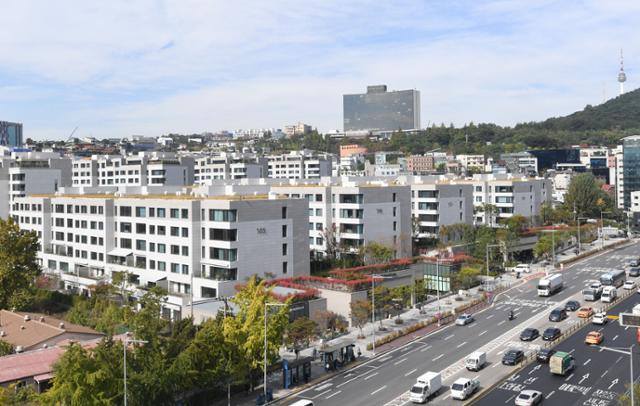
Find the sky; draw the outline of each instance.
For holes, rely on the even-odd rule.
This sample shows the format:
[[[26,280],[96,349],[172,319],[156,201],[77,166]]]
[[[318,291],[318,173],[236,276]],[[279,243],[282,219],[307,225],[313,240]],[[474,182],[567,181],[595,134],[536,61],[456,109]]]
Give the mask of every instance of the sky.
[[[491,0],[391,0],[254,0],[232,1],[206,0],[111,0],[106,2],[3,0],[0,42],[0,120],[24,123],[24,138],[65,140],[76,126],[76,136],[119,137],[256,128],[276,128],[302,121],[324,132],[342,128],[342,94],[365,92],[367,85],[386,84],[390,90],[420,89],[422,125],[491,122],[506,125],[564,115],[617,96],[620,49],[624,49],[627,91],[636,88],[640,82],[639,0],[560,0]]]

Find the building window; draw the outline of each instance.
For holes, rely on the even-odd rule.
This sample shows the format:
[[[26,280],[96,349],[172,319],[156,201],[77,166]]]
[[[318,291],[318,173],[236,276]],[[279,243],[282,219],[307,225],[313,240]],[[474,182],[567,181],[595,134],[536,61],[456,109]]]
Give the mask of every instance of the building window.
[[[162,261],[158,261],[157,264],[158,265],[157,268],[159,271],[166,271],[166,263]]]
[[[131,249],[132,248],[132,244],[131,239],[125,238],[121,238],[120,240],[120,244],[121,248]]]
[[[179,227],[170,227],[170,235],[175,237],[179,237],[180,233],[180,231]]]
[[[188,256],[189,254],[189,250],[188,246],[182,246],[181,249],[181,254],[184,256]]]
[[[287,273],[288,269],[288,261],[287,263],[286,261],[282,263],[282,273],[285,274]]]
[[[213,259],[227,261],[237,261],[237,249],[229,249],[210,247],[210,258]]]
[[[209,240],[226,241],[237,241],[237,230],[233,229],[229,230],[225,229],[209,228]]]
[[[287,207],[285,206],[286,207],[282,207],[282,218],[285,219],[287,218]]]
[[[158,208],[157,211],[157,217],[160,218],[165,218],[166,216],[166,209],[162,208]]]
[[[120,211],[119,215],[123,217],[131,217],[131,207],[127,206],[120,206]]]
[[[287,255],[287,244],[285,243],[283,244],[282,245],[282,255],[285,256]]]
[[[146,208],[144,207],[136,207],[135,212],[136,210],[136,217],[140,217],[142,218],[146,217]]]
[[[166,227],[164,226],[157,226],[157,234],[160,235],[166,235]]]
[[[132,229],[132,227],[131,223],[125,222],[121,222],[120,225],[120,232],[125,233],[131,233]]]
[[[285,238],[287,237],[287,225],[282,225],[282,237]]]
[[[142,223],[137,223],[136,226],[136,233],[139,234],[146,234],[146,224]]]
[[[138,250],[145,251],[146,249],[146,241],[144,240],[136,240],[136,249]]]
[[[236,210],[229,210],[209,209],[209,221],[230,222],[235,222],[237,218],[236,215]]]
[[[162,243],[158,243],[157,246],[157,252],[160,253],[166,253],[166,245]]]
[[[182,267],[182,274],[189,274],[189,266],[185,264],[183,264]]]
[[[170,248],[171,251],[169,252],[173,255],[180,255],[180,246],[176,245],[171,245]]]
[[[182,228],[181,229],[181,233],[182,237],[187,238],[188,238],[189,235],[188,228],[184,227]]]
[[[180,273],[180,264],[171,263],[170,265],[172,274],[173,273]]]

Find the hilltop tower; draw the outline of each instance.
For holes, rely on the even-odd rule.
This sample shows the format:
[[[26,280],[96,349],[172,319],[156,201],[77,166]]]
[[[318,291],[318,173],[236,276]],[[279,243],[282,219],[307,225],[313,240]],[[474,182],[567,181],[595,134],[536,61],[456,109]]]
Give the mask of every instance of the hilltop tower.
[[[620,61],[620,70],[618,76],[618,81],[620,85],[620,94],[621,96],[624,92],[624,83],[626,80],[626,75],[624,71],[623,60],[623,52],[621,48]]]

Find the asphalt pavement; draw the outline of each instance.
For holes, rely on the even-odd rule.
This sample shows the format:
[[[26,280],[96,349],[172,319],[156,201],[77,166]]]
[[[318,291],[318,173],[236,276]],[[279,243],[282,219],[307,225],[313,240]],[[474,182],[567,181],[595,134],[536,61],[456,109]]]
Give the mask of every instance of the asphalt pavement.
[[[437,404],[461,404],[448,397],[448,386],[459,376],[478,377],[483,388],[489,387],[510,374],[514,368],[502,366],[499,362],[502,352],[514,344],[520,331],[532,325],[544,326],[549,310],[573,297],[578,297],[582,288],[590,282],[598,279],[600,274],[612,268],[621,267],[629,256],[637,253],[639,247],[635,244],[627,247],[605,252],[586,258],[566,267],[563,272],[565,289],[549,298],[537,297],[537,279],[526,281],[499,295],[492,306],[475,314],[476,321],[466,326],[451,325],[331,378],[298,393],[280,404],[289,404],[302,398],[313,400],[315,405],[402,405],[408,403],[408,391],[419,375],[429,371],[442,371],[444,387],[442,393],[432,401]],[[466,371],[461,363],[467,355],[479,349],[487,352],[490,364],[479,373],[473,374]],[[507,320],[508,310],[514,310],[517,319],[511,321]],[[567,327],[576,322],[574,317],[560,324]],[[526,348],[530,351],[535,351],[535,344]]]
[[[584,343],[585,337],[589,331],[600,331],[604,333],[603,346],[625,349],[637,343],[635,329],[620,326],[618,321],[610,321],[604,326],[587,324],[566,340],[557,345],[554,349],[572,353],[576,361],[576,369],[567,376],[555,376],[550,373],[548,365],[535,362],[510,376],[478,401],[472,404],[480,406],[489,406],[501,404],[514,404],[514,399],[521,390],[530,389],[541,391],[545,397],[544,405],[574,405],[605,406],[617,404],[619,394],[624,393],[630,380],[630,365],[629,356],[619,353],[605,351],[594,345],[590,346]],[[632,307],[640,301],[637,292],[633,294],[613,307],[607,314],[617,315],[621,312],[630,312]],[[634,355],[636,359],[634,374],[635,381],[640,377],[637,359],[639,353],[637,349]]]

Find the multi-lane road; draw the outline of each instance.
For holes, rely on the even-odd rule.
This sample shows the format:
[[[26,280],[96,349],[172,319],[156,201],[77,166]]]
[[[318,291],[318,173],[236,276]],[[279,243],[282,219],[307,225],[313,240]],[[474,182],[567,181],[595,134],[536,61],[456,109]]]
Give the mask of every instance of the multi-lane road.
[[[638,244],[633,245],[595,255],[567,267],[563,271],[565,286],[562,291],[549,298],[538,297],[536,290],[537,280],[523,282],[498,297],[494,305],[474,315],[476,322],[466,326],[448,326],[397,349],[377,357],[353,369],[348,370],[303,391],[281,403],[288,404],[299,399],[312,399],[315,405],[403,405],[408,403],[408,391],[419,375],[428,371],[441,371],[443,378],[443,390],[432,402],[436,404],[461,404],[449,397],[448,388],[454,380],[462,376],[479,378],[484,389],[512,374],[514,368],[500,365],[501,354],[506,349],[516,345],[523,347],[517,337],[524,327],[535,326],[542,330],[548,324],[547,317],[550,310],[570,298],[579,297],[581,289],[590,282],[598,279],[600,274],[612,268],[621,268],[629,256],[638,255]],[[487,351],[489,365],[477,374],[467,372],[463,365],[464,357],[477,350]],[[560,328],[565,329],[576,323],[575,315],[559,324]],[[507,320],[508,310],[514,310],[517,317],[514,321]],[[535,351],[537,343],[523,345],[530,351]]]

